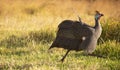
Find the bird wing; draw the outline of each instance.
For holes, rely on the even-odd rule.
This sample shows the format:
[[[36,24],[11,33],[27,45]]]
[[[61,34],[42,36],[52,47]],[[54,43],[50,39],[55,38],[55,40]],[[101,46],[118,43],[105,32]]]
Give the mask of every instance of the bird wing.
[[[63,22],[59,24],[57,33],[55,41],[53,43],[50,48],[52,48],[56,46],[57,47],[61,47],[66,49],[70,49],[79,50],[80,48],[80,50],[85,48],[86,46],[81,48],[81,46],[83,46],[85,41],[85,43],[89,40],[88,37],[89,39],[92,34],[93,36],[94,28],[91,27],[85,24],[79,23],[81,22],[67,21],[63,21]],[[68,23],[69,22],[71,23]]]
[[[72,27],[74,22],[71,20],[65,20],[61,22],[58,26],[59,29],[63,29],[70,28]]]
[[[96,30],[92,27],[86,24],[83,24],[81,25],[77,23],[78,24],[73,25],[73,29],[74,35],[76,38],[81,38],[82,39],[84,37],[88,37],[92,36],[95,31]]]
[[[93,34],[95,30],[94,28],[84,23],[79,22],[79,21],[65,20],[59,24],[58,27],[59,28],[58,31],[57,35],[66,37],[80,39],[81,38],[82,40],[82,37],[88,37],[92,35],[93,35]]]
[[[80,25],[76,25],[78,24],[74,25],[74,32],[73,30],[75,38],[82,40],[82,41],[79,42],[78,50],[82,50],[89,49],[88,53],[89,51],[89,53],[93,52],[94,48],[96,45],[97,40],[94,35],[95,29],[92,27],[86,24]]]

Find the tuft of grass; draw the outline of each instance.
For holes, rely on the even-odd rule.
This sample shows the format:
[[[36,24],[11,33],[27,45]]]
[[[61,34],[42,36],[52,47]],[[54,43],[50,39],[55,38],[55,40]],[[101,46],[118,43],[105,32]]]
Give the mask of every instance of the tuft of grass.
[[[45,43],[49,43],[54,40],[55,36],[55,31],[48,31],[50,30],[46,31],[47,30],[43,31],[44,30],[40,31],[33,31],[29,33],[29,37],[32,41],[33,40],[38,43],[42,42]]]
[[[101,44],[98,46],[97,47],[97,48],[94,53],[97,55],[102,55],[100,56],[105,57],[113,60],[118,59],[119,61],[120,57],[120,47],[119,49],[120,45],[119,43],[116,43],[116,41],[106,41],[105,43]]]
[[[15,47],[13,48],[18,47],[22,47],[26,46],[28,41],[26,37],[20,37],[13,35],[10,36],[5,38],[6,39],[1,40],[0,45],[0,46],[4,46],[10,48],[11,47]]]
[[[102,26],[103,30],[101,36],[99,40],[99,43],[104,43],[104,41],[115,40],[116,42],[120,42],[120,23],[119,25],[120,22],[118,21],[107,19],[106,18],[106,22],[102,22],[103,25]]]
[[[53,30],[54,31],[48,30],[40,30],[38,31],[32,31],[27,34],[29,35],[19,35],[21,36],[13,35],[15,34],[6,37],[0,41],[0,46],[4,46],[8,48],[15,47],[13,48],[20,47],[24,47],[28,45],[28,44],[32,42],[33,44],[33,42],[38,44],[41,43],[49,43],[54,40],[55,36],[55,31]]]

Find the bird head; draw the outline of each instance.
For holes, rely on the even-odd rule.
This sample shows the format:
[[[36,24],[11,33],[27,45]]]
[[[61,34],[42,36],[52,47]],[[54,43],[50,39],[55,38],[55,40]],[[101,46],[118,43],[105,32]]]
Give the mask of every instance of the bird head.
[[[103,14],[98,11],[96,11],[95,18],[95,20],[99,20],[102,16],[105,16]]]

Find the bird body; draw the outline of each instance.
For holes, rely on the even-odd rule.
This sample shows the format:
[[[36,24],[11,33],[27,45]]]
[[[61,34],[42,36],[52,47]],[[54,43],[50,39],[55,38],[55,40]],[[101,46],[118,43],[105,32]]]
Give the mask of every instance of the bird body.
[[[61,22],[58,26],[58,31],[56,37],[56,38],[49,49],[53,48],[54,47],[63,48],[68,50],[64,57],[60,60],[63,61],[64,61],[65,58],[69,51],[72,50],[80,51],[83,50],[88,54],[92,54],[92,51],[93,53],[95,49],[97,44],[97,40],[98,40],[101,34],[102,30],[101,26],[99,22],[100,17],[104,15],[102,14],[100,14],[97,10],[95,17],[95,25],[94,27],[87,25],[87,24],[80,21],[65,20]]]

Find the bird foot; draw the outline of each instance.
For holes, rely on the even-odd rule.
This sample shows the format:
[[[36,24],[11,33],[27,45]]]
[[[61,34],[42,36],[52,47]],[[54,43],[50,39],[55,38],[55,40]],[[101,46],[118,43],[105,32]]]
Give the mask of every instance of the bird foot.
[[[63,63],[64,61],[64,59],[62,59],[59,61]]]

